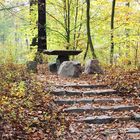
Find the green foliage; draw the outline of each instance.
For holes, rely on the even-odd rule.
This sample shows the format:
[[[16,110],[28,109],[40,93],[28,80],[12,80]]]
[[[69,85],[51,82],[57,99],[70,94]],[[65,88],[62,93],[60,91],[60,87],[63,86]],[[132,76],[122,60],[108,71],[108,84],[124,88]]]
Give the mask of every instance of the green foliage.
[[[1,47],[6,49],[6,51],[11,49],[12,53],[12,60],[15,62],[22,62],[22,63],[29,59],[33,59],[37,47],[32,47],[32,50],[28,49],[33,37],[37,36],[37,21],[38,17],[37,10],[37,5],[33,5],[31,8],[29,5],[15,8],[8,10],[4,10],[0,11],[0,19],[1,17],[0,26],[0,39]],[[76,0],[71,0],[70,7],[70,43],[68,44],[66,40],[66,32],[65,17],[64,17],[67,7],[65,7],[64,1],[60,0],[52,1],[54,0],[46,1],[47,23],[46,27],[47,31],[47,39],[48,49],[65,49],[69,45],[72,50],[76,44],[77,49],[82,49],[85,53],[87,43],[86,26],[86,4],[83,0],[78,0],[78,5]],[[129,60],[133,63],[138,62],[140,58],[137,54],[139,53],[139,35],[140,25],[139,20],[140,16],[139,11],[140,11],[138,2],[134,0],[129,0],[129,7],[126,2],[120,0],[116,2],[115,15],[115,21],[114,38],[115,46],[114,59],[115,63],[122,64],[124,60],[124,58],[129,56]],[[111,9],[112,5],[110,1],[104,0],[98,0],[94,1],[91,1],[91,29],[92,39],[98,59],[103,63],[109,64],[110,39],[111,29],[110,31]],[[7,3],[3,1],[7,8],[12,6],[10,5],[16,5],[20,4],[25,1],[23,0],[19,2],[17,0],[13,0]],[[76,16],[76,11],[78,7],[77,21],[75,24]],[[87,59],[92,57],[89,50]],[[20,50],[24,50],[19,52],[14,55],[17,49]],[[21,61],[19,61],[19,56],[24,56]],[[82,56],[83,58],[84,53],[78,58],[80,61]],[[119,57],[116,59],[116,55]],[[52,60],[54,58],[48,58]]]
[[[12,63],[12,62],[17,63],[24,63],[28,60],[30,55],[28,54],[30,54],[28,49],[27,47],[19,46],[13,46],[9,44],[10,45],[6,45],[0,44],[0,63],[3,63],[1,64],[9,62]]]

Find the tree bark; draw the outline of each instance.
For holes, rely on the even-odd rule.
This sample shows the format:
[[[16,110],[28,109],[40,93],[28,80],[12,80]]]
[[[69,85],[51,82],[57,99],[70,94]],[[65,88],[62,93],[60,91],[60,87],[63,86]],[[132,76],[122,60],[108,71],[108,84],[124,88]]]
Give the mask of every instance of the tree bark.
[[[74,45],[73,49],[76,50],[77,46],[76,47],[77,43],[76,39],[77,33],[76,25],[77,26],[78,15],[79,7],[78,9],[79,4],[79,0],[76,1],[75,15],[74,28],[75,28],[74,31]]]
[[[138,53],[139,47],[139,43],[137,42],[135,50],[135,68],[137,66],[138,62]]]
[[[111,43],[110,56],[110,64],[113,64],[114,48],[114,24],[115,10],[116,0],[113,0],[112,3],[112,8],[111,21]]]
[[[67,28],[68,26],[67,31],[67,43],[70,43],[70,0],[68,0],[68,8],[67,12],[69,13],[67,13],[68,17],[67,23],[68,21],[67,26],[68,24]]]
[[[87,6],[87,12],[86,10],[87,18],[87,36],[89,44],[91,51],[93,59],[97,57],[96,56],[93,45],[91,36],[90,25],[90,0],[86,0]]]
[[[47,43],[46,36],[47,38],[46,31],[46,0],[38,0],[38,52],[42,52],[43,50],[47,49]]]
[[[129,34],[130,30],[127,28],[125,28],[126,38],[126,46],[127,50],[126,53],[126,57],[128,57],[130,52],[130,47]],[[129,13],[130,15],[129,11],[126,15],[126,24],[128,24],[129,20]],[[129,9],[130,6],[130,2],[127,2],[126,5]]]
[[[86,58],[88,53],[89,47],[89,42],[87,42],[87,45],[86,50],[84,56],[84,61]]]
[[[78,33],[76,39],[77,37],[76,46],[75,50],[76,50],[79,44],[79,40],[81,33],[80,33],[83,25],[82,21],[79,26]],[[84,7],[82,5],[82,12],[81,10],[82,13],[81,14],[80,21],[84,20],[83,19],[84,13],[83,15],[84,11]]]
[[[70,19],[71,15],[70,14],[71,0],[63,0],[64,8],[64,20],[65,26],[66,38],[67,44],[66,49],[69,49],[70,43],[70,32],[71,34],[70,27],[71,29],[70,24],[71,24]]]
[[[35,16],[31,13],[33,13],[33,6],[36,5],[37,5],[37,0],[32,0],[28,1],[30,2],[30,17]],[[36,35],[32,38],[30,46],[34,46],[38,45],[37,40],[38,36]],[[30,24],[32,28],[32,22],[33,22],[31,17],[30,20]],[[36,29],[38,27],[33,28]]]

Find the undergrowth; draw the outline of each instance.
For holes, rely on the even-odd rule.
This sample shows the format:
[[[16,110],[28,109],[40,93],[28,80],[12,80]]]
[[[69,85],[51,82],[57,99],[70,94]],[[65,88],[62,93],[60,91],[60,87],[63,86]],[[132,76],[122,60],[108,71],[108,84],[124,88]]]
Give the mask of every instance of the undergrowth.
[[[24,140],[25,139],[33,140],[34,139],[56,139],[57,135],[62,131],[64,126],[59,124],[64,124],[65,121],[63,116],[58,111],[56,106],[53,102],[52,99],[49,94],[45,91],[46,85],[43,83],[37,81],[36,76],[35,74],[28,73],[24,65],[14,64],[10,63],[12,64],[5,64],[0,66],[0,121],[0,139],[3,140],[7,140],[11,139],[13,140],[20,139]]]

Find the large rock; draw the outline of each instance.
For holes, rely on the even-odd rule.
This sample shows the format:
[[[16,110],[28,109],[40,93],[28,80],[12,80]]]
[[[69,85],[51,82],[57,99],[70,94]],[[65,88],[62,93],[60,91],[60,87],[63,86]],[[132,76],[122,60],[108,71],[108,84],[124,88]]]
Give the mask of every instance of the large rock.
[[[66,77],[79,77],[82,72],[81,68],[81,64],[79,62],[73,61],[64,61],[60,66],[58,72],[59,75]]]
[[[48,65],[49,71],[53,73],[57,73],[57,64],[55,63],[51,63],[49,64]]]
[[[104,73],[99,64],[99,61],[96,59],[92,59],[94,60],[89,60],[86,64],[85,69],[85,73],[88,74],[103,74]]]
[[[35,61],[28,61],[26,65],[27,65],[27,70],[31,72],[37,72],[37,62]]]

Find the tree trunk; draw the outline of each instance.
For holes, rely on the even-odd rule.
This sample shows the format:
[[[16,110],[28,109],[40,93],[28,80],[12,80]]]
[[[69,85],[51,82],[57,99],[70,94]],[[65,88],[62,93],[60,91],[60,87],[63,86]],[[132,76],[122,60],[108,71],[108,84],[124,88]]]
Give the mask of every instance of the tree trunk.
[[[135,55],[135,66],[137,67],[139,62],[138,61],[138,55],[139,57],[138,53],[139,55],[138,51],[139,53],[139,48],[140,42],[139,41],[136,42]],[[138,36],[140,36],[140,33],[138,29]]]
[[[30,17],[34,16],[33,14],[32,16],[33,10],[33,6],[36,5],[37,5],[37,0],[31,0],[29,1],[30,3]],[[32,38],[30,46],[34,46],[38,45],[37,40],[38,36],[36,35]],[[30,23],[32,28],[32,22],[33,22],[31,17],[30,19]],[[33,28],[36,29],[38,27]],[[32,32],[32,29],[31,30]]]
[[[96,58],[96,56],[93,45],[91,36],[90,27],[90,0],[86,0],[87,6],[87,13],[86,11],[87,15],[87,36],[89,44],[91,51],[93,59],[94,58]]]
[[[71,24],[70,19],[70,15],[71,17],[70,13],[71,1],[69,0],[63,0],[64,8],[64,21],[65,25],[66,39],[67,44],[66,49],[69,49],[70,43],[70,32],[71,34],[70,27],[71,29],[70,24]]]
[[[79,44],[79,40],[81,33],[80,34],[83,24],[84,23],[81,22],[79,27],[77,36],[76,39],[77,37],[76,46],[75,50],[76,50]],[[80,19],[82,22],[83,19],[84,13],[83,15],[84,11],[84,7],[82,5],[82,11]]]
[[[79,0],[77,0],[76,3],[75,15],[74,28],[75,28],[74,31],[74,45],[73,50],[76,50],[77,46],[76,47],[77,43],[76,44],[77,40],[76,42],[77,30],[76,28],[77,26],[78,15],[79,7],[78,9],[79,4]]]
[[[89,48],[89,42],[87,42],[87,45],[86,50],[84,56],[84,61],[86,59]]]
[[[116,0],[113,0],[112,3],[112,9],[111,22],[111,43],[110,56],[110,63],[113,64],[114,48],[114,22],[115,12],[115,8]]]
[[[70,0],[68,0],[68,8],[67,12],[69,13],[67,13],[68,17],[67,23],[68,21],[67,26],[68,24],[67,28],[68,26],[67,31],[67,42],[69,45],[70,41]]]
[[[127,50],[126,53],[126,57],[129,57],[130,51],[130,45],[129,34],[130,30],[127,28],[125,28],[126,40],[126,46]],[[128,24],[129,20],[129,13],[130,15],[129,11],[126,15],[126,24]],[[127,2],[126,5],[129,9],[130,6],[130,2]]]
[[[47,49],[46,33],[46,0],[38,0],[38,52],[42,52],[43,50]]]
[[[137,42],[135,50],[135,68],[137,66],[138,62],[138,55],[139,43]]]

